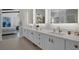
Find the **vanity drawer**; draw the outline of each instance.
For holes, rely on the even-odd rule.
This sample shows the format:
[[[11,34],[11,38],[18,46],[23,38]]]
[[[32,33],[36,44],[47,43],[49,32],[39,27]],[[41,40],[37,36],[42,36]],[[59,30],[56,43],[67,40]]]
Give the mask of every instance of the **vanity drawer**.
[[[66,49],[69,50],[79,50],[79,42],[68,40],[66,40]]]

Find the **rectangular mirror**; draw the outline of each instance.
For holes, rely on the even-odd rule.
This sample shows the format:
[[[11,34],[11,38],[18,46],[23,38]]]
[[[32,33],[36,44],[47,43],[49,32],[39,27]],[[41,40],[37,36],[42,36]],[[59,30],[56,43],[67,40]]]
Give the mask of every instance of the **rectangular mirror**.
[[[46,23],[45,22],[45,9],[36,9],[36,24]]]
[[[53,23],[78,23],[78,9],[51,9],[51,18],[50,22]]]

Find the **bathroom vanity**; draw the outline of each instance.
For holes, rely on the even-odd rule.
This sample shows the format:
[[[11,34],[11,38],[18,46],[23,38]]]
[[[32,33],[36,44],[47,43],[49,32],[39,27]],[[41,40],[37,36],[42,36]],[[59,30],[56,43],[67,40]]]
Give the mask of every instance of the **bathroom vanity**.
[[[34,19],[29,19],[29,17],[27,17],[27,21],[31,21],[29,22],[23,21],[23,25],[21,27],[21,35],[25,37],[33,43],[42,49],[47,50],[79,50],[79,36],[71,33],[71,32],[75,32],[76,31],[72,31],[70,27],[77,28],[77,27],[73,25],[78,25],[78,10],[76,9],[67,9],[69,10],[65,9],[59,9],[61,10],[57,9],[56,10],[48,9],[44,10],[43,8],[43,10],[39,9],[35,9],[31,11],[31,13],[33,17],[32,18]],[[65,33],[62,29],[64,26],[64,28],[69,27],[66,29],[70,29],[71,30],[67,30]],[[25,17],[29,15],[31,15],[27,13],[27,15]],[[38,28],[35,26],[39,25]],[[47,29],[44,29],[45,26]],[[53,28],[51,31],[50,28]],[[55,28],[56,27],[58,28]]]
[[[79,38],[78,40],[79,36],[77,36],[65,35],[52,33],[45,31],[35,30],[37,29],[24,28],[23,31],[23,36],[30,40],[30,41],[42,49],[49,50],[78,50],[79,48]]]

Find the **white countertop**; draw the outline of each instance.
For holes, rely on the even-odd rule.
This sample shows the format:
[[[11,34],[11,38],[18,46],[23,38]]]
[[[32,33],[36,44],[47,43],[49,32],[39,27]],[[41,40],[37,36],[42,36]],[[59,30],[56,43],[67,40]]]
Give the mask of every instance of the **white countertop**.
[[[38,30],[30,28],[24,28],[26,29],[34,31],[48,35],[53,36],[60,37],[58,38],[63,38],[67,40],[68,38],[68,40],[79,41],[79,36],[71,35],[67,35],[63,34],[65,35],[61,34],[51,33],[51,32],[44,30]]]

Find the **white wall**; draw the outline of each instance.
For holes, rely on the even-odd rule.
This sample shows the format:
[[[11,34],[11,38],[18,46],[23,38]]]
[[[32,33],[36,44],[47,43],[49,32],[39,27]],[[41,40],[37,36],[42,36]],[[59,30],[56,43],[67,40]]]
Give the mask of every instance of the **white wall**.
[[[28,19],[27,15],[28,17],[27,13],[27,9],[20,9],[20,21],[22,26],[26,27],[27,25],[27,20],[28,22],[27,18]]]
[[[20,21],[19,18],[19,17],[18,13],[4,13],[3,12],[2,17],[10,17],[11,19],[11,26],[14,27],[18,26]]]
[[[33,10],[32,9],[28,9],[28,15],[27,13],[28,17],[28,22],[29,24],[33,24]]]

